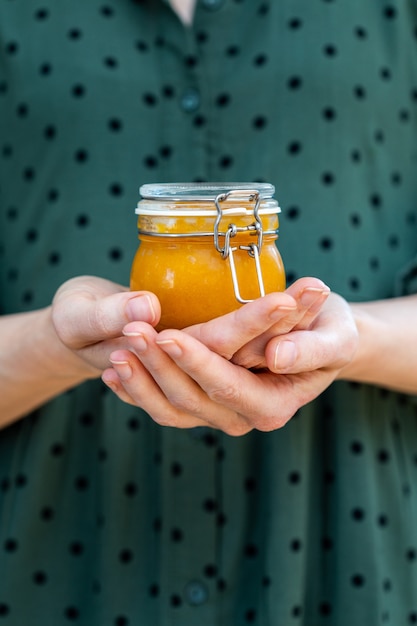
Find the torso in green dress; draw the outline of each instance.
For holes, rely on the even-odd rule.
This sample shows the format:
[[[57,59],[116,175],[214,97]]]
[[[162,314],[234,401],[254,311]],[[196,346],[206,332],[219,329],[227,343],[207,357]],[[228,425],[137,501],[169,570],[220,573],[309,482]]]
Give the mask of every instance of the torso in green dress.
[[[166,4],[154,1],[44,2],[0,0],[0,301],[3,314],[47,306],[60,283],[77,274],[95,274],[126,284],[136,244],[134,208],[140,183],[159,181],[232,180],[272,182],[283,210],[279,245],[290,279],[315,274],[350,301],[393,297],[400,272],[416,255],[417,62],[416,7],[413,2],[382,3],[378,0],[274,1],[200,0],[193,29],[185,29]],[[235,438],[207,429],[180,431],[158,427],[141,411],[123,404],[98,381],[82,385],[0,433],[0,621],[9,626],[78,624],[84,626],[244,626],[405,625],[417,623],[417,425],[414,399],[365,386],[337,383],[280,431]]]

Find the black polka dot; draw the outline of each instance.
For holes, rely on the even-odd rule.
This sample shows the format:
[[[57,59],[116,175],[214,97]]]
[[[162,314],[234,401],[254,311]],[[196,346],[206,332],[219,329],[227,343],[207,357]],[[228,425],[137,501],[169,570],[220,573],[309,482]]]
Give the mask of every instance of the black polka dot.
[[[86,89],[84,85],[80,84],[75,84],[72,88],[72,95],[76,98],[80,98],[84,96],[86,92]]]
[[[141,426],[139,418],[133,417],[128,420],[128,427],[131,431],[135,431],[139,430],[140,426]]]
[[[55,513],[52,507],[47,506],[47,507],[42,508],[40,512],[40,516],[42,520],[46,521],[50,521],[51,520],[55,517]]]
[[[353,441],[350,446],[351,452],[356,455],[358,455],[362,454],[364,450],[364,446],[362,442],[358,441]]]
[[[160,589],[158,584],[154,583],[150,585],[149,590],[149,595],[152,597],[158,597],[160,592]]]
[[[416,548],[409,548],[406,553],[406,557],[408,561],[416,561],[417,557],[417,552]]]
[[[32,577],[34,584],[39,585],[43,585],[47,583],[48,579],[48,578],[47,574],[43,571],[35,571]]]
[[[68,32],[68,38],[73,41],[77,41],[77,40],[81,39],[82,35],[82,31],[78,28],[74,27],[75,28],[71,28]]]
[[[101,15],[107,18],[113,17],[114,15],[114,10],[111,6],[107,5],[103,5],[100,9],[100,11]]]
[[[64,611],[64,616],[66,617],[68,621],[77,621],[80,616],[80,612],[78,608],[74,606],[68,606]]]
[[[333,540],[329,537],[323,537],[322,542],[321,540],[322,549],[325,551],[330,551],[333,549],[334,545],[334,544]]]
[[[351,583],[353,587],[363,587],[365,584],[365,579],[363,575],[361,574],[354,574],[351,578]]]
[[[335,120],[336,116],[336,112],[334,108],[330,107],[327,107],[323,109],[322,114],[323,118],[327,121],[331,121]]]
[[[323,49],[323,51],[324,55],[331,58],[331,57],[335,57],[337,54],[337,49],[335,45],[333,44],[326,44]]]
[[[158,159],[155,157],[151,155],[149,155],[144,158],[144,163],[146,167],[152,169],[157,167],[158,165]]]
[[[268,59],[267,55],[263,54],[258,54],[254,59],[254,65],[258,67],[264,66],[268,61]]]
[[[45,8],[39,8],[35,13],[35,19],[41,21],[46,20],[49,16],[49,10]]]
[[[332,184],[335,182],[335,178],[334,173],[326,171],[328,172],[324,172],[321,177],[322,183],[326,186],[334,185]]]
[[[303,23],[301,19],[297,17],[292,17],[288,22],[288,27],[292,30],[297,30],[301,28],[303,24]]]
[[[117,68],[119,64],[118,60],[114,57],[112,57],[108,56],[103,59],[103,63],[107,68],[111,69],[115,69]]]
[[[331,237],[323,237],[319,242],[321,249],[325,250],[329,250],[333,248],[334,243]]]
[[[118,197],[119,196],[123,195],[123,186],[119,183],[115,182],[110,185],[109,190],[110,195]]]
[[[377,524],[382,528],[388,526],[389,522],[388,516],[385,514],[379,514],[377,520]]]
[[[87,477],[83,476],[80,476],[75,479],[74,484],[75,488],[79,491],[86,491],[89,487],[89,481]]]
[[[133,482],[130,482],[126,484],[124,490],[125,494],[129,497],[132,497],[136,495],[138,491],[138,486],[137,484]]]
[[[295,155],[299,154],[302,150],[302,146],[301,142],[297,141],[293,141],[288,144],[287,150],[290,155]]]
[[[147,93],[143,94],[143,101],[147,106],[152,107],[156,105],[158,101],[158,99],[156,95],[152,93]]]
[[[133,553],[131,550],[127,549],[123,549],[119,554],[119,561],[124,564],[127,564],[132,562],[133,558]]]
[[[353,93],[356,99],[361,100],[365,99],[367,94],[366,95],[366,90],[364,86],[360,85],[356,85],[353,90]]]
[[[366,39],[368,36],[367,29],[362,26],[357,26],[356,28],[355,26],[354,32],[355,34],[358,39]]]
[[[240,54],[240,50],[239,46],[235,45],[230,45],[232,46],[228,46],[226,50],[226,55],[232,57],[238,56]]]
[[[219,161],[219,167],[222,169],[226,169],[230,168],[233,164],[233,157],[230,155],[225,155],[221,157]]]
[[[9,553],[17,551],[18,547],[18,543],[16,539],[10,538],[4,542],[4,550]]]
[[[257,614],[255,610],[256,609],[248,609],[245,614],[245,621],[248,623],[254,623],[256,620]]]
[[[171,531],[171,540],[175,543],[181,542],[183,539],[183,531],[179,528],[173,528]]]
[[[122,249],[118,248],[112,248],[109,252],[109,256],[112,261],[120,261],[123,257],[123,253]]]
[[[385,18],[390,19],[390,20],[395,18],[397,15],[397,8],[391,5],[388,5],[384,7],[383,12]]]
[[[182,600],[181,596],[177,594],[173,594],[170,599],[170,603],[172,607],[178,607],[182,605]]]
[[[359,507],[355,507],[352,511],[351,513],[353,520],[358,521],[363,521],[365,517],[365,511],[361,508]]]
[[[327,616],[331,615],[332,611],[332,606],[330,602],[323,602],[321,603],[320,603],[318,611],[321,616]]]
[[[77,542],[72,542],[69,547],[69,551],[71,555],[75,556],[79,556],[83,554],[84,552],[84,546],[81,542],[75,541]]]

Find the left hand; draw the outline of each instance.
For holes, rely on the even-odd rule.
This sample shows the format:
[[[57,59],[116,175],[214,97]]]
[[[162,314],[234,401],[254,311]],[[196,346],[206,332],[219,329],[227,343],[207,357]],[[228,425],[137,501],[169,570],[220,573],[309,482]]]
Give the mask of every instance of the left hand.
[[[227,315],[181,331],[169,329],[157,333],[152,326],[143,322],[132,322],[125,326],[124,333],[130,344],[130,350],[117,350],[111,354],[112,367],[104,372],[102,378],[124,402],[143,407],[158,424],[182,428],[206,426],[220,429],[231,435],[242,435],[253,429],[269,431],[282,427],[300,407],[312,400],[331,384],[339,372],[352,358],[357,346],[357,331],[348,303],[336,294],[330,294],[324,283],[314,278],[302,278],[282,293],[276,292],[254,301]]]

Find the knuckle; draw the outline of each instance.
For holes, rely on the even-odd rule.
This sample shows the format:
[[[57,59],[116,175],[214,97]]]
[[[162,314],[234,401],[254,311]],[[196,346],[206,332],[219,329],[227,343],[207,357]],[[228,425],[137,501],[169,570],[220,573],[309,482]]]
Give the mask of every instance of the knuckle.
[[[283,428],[291,418],[291,415],[283,414],[285,415],[279,414],[281,415],[275,415],[268,418],[264,416],[256,423],[256,429],[263,432],[271,432]]]
[[[174,397],[170,399],[170,403],[174,409],[178,412],[184,412],[195,417],[199,417],[201,413],[201,404],[198,398],[190,394],[181,394]]]
[[[253,430],[253,426],[247,423],[246,419],[242,419],[239,423],[223,428],[223,432],[229,436],[238,437],[243,436]]]
[[[231,408],[238,407],[241,402],[241,393],[234,385],[228,385],[212,389],[208,394],[210,399],[215,402],[226,406]]]
[[[212,348],[217,354],[221,356],[227,360],[231,359],[233,355],[233,351],[231,350],[230,341],[229,337],[222,337],[220,334],[216,336],[215,342],[211,341]]]
[[[283,428],[296,413],[299,407],[298,403],[287,402],[285,407],[277,407],[259,415],[254,420],[254,425],[257,430],[264,432],[271,432]]]
[[[176,409],[172,410],[167,410],[160,414],[150,413],[152,420],[160,426],[163,427],[174,427],[179,423],[179,419]]]
[[[66,313],[63,307],[58,307],[52,308],[52,322],[54,330],[57,336],[62,343],[66,346],[72,349],[77,348],[78,346],[74,332],[73,324]]]
[[[106,335],[112,330],[109,326],[109,322],[108,317],[104,308],[98,305],[93,307],[87,320],[88,321],[88,325],[91,330],[93,334],[97,334]]]

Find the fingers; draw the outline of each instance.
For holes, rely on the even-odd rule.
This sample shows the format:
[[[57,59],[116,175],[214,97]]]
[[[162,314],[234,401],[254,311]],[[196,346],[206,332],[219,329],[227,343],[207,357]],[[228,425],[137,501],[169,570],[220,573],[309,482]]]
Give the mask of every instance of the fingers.
[[[102,379],[118,396],[124,402],[142,407],[158,423],[163,426],[170,426],[178,428],[189,428],[203,425],[207,427],[207,423],[179,408],[170,403],[150,374],[132,352],[124,350],[112,352],[111,361],[112,367],[103,372]],[[184,376],[179,375],[177,379],[178,383],[181,377],[181,383],[184,384]],[[186,387],[190,387],[189,380]]]
[[[199,384],[198,375],[196,380],[187,372],[186,368],[178,367],[174,360],[155,342],[156,334],[148,327],[137,323],[126,326],[126,332],[130,341],[130,351],[115,351],[111,356],[112,370],[106,370],[102,376],[103,381],[123,400],[140,406],[149,413],[154,420],[161,425],[185,428],[207,425],[217,428],[222,424],[240,434],[251,430],[246,421],[238,416],[233,409],[216,404],[207,394],[205,389]],[[196,347],[197,342],[191,339],[194,351],[200,351],[200,369],[207,369],[207,357],[211,356],[214,360],[223,361],[223,359],[200,344]],[[176,352],[181,349],[178,344],[170,345],[167,349]]]
[[[266,367],[265,353],[266,345],[271,338],[284,335],[295,329],[305,329],[309,328],[329,296],[330,290],[320,281],[315,280],[315,284],[311,284],[312,279],[302,279],[290,287],[286,293],[294,299],[295,306],[292,310],[282,311],[281,317],[273,324],[266,328],[264,332],[255,336],[236,351],[232,357],[232,361],[247,368],[261,368]]]
[[[296,325],[308,327],[329,292],[328,287],[321,281],[315,278],[302,278],[284,292],[274,292],[247,304],[240,308],[226,315],[208,322],[187,328],[186,332],[196,338],[214,351],[228,359],[235,355],[234,360],[247,367],[253,367],[257,364],[253,362],[246,362],[251,352],[257,353],[258,357],[263,358],[263,352],[267,339],[264,334],[269,331],[269,336],[280,333],[286,333]],[[240,353],[236,361],[236,352],[254,340],[255,341],[244,354]]]
[[[129,349],[119,350],[111,354],[112,367],[103,372],[103,379],[123,401],[142,406],[159,424],[183,428],[208,425],[233,435],[241,435],[254,428],[265,431],[282,427],[299,408],[322,392],[334,379],[339,368],[351,358],[357,344],[357,331],[346,302],[338,296],[329,297],[329,290],[320,280],[306,278],[296,282],[284,293],[271,294],[244,306],[229,315],[182,331],[165,329],[158,334],[148,323],[136,322],[126,325],[123,332]],[[265,369],[255,373],[246,367],[258,357]]]
[[[131,320],[142,320],[152,325],[156,324],[159,320],[160,314],[160,307],[157,299],[153,294],[146,292],[131,292],[109,281],[92,277],[73,279],[61,287],[54,299],[52,311],[53,322],[58,335],[65,345],[74,350],[78,350],[86,346],[105,340],[121,336],[123,327]]]
[[[284,336],[275,336],[268,343],[265,349],[266,366],[273,372],[284,374],[294,374],[322,369],[330,369],[337,371],[343,367],[351,361],[357,349],[358,343],[358,332],[348,305],[342,298],[333,294],[326,306],[317,318],[310,330],[296,330]]]
[[[287,324],[288,332],[294,328],[301,329],[305,329],[309,328],[311,324],[327,299],[330,293],[330,288],[321,281],[317,279],[302,278],[297,281],[287,289],[287,293],[293,296],[298,306],[299,318],[294,326]],[[313,279],[316,283],[311,283]]]
[[[205,323],[185,329],[187,333],[200,341],[210,349],[229,360],[239,348],[260,335],[288,314],[296,311],[296,304],[293,298],[284,293],[273,293],[245,305],[228,314]]]
[[[186,333],[174,330],[166,330],[157,335],[147,325],[136,323],[127,325],[125,330],[129,338],[131,352],[121,351],[111,354],[113,373],[109,370],[103,373],[103,379],[122,399],[143,407],[159,424],[180,427],[204,425],[218,428],[231,435],[242,435],[253,429],[272,430],[281,427],[297,409],[300,398],[294,391],[292,380],[268,373],[256,374],[233,364],[215,353]]]

